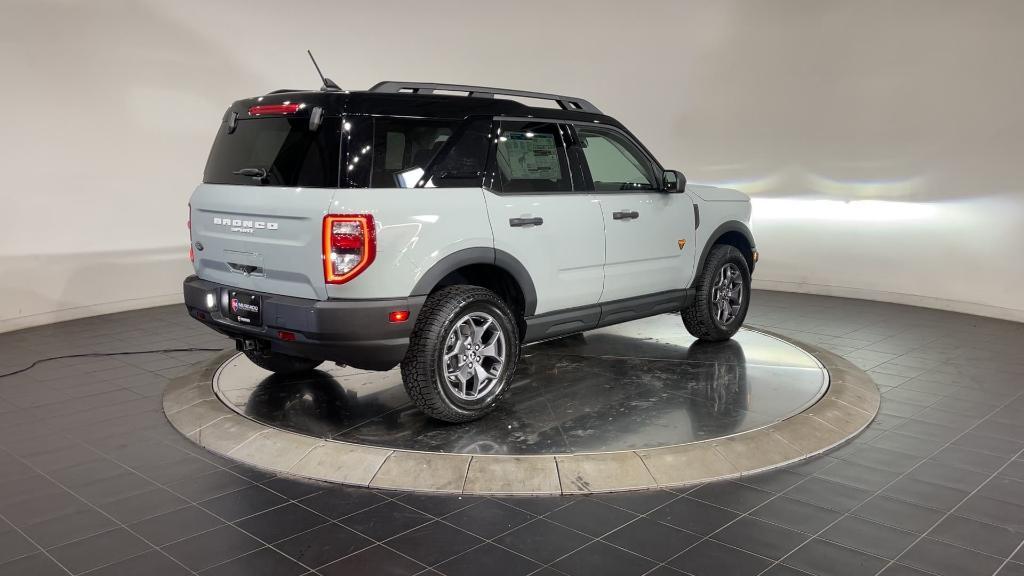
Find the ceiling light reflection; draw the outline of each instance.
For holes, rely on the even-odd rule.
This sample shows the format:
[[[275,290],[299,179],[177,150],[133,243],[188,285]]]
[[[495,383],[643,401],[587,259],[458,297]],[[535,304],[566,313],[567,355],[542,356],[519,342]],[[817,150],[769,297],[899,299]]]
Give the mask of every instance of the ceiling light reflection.
[[[814,220],[874,222],[881,221],[922,220],[934,217],[938,210],[933,204],[909,202],[877,200],[857,200],[849,201],[818,199],[775,198],[752,198],[752,218],[755,222],[759,220]]]

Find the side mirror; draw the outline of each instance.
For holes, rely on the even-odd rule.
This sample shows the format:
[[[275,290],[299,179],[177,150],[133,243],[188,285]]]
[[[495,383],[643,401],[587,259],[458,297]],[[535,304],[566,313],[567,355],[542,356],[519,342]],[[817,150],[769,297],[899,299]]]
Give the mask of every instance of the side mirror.
[[[674,170],[666,170],[663,174],[663,191],[669,193],[682,192],[685,190],[686,182],[686,178],[681,172]]]

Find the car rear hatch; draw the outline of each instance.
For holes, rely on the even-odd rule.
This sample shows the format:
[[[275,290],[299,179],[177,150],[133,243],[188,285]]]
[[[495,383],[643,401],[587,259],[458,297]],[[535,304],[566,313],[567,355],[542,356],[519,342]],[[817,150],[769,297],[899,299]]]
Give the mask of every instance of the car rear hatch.
[[[292,101],[303,98],[299,95],[283,95],[272,103],[241,101],[229,109],[220,127],[205,170],[203,182],[194,192],[190,201],[190,223],[196,272],[200,278],[244,290],[323,300],[327,298],[322,257],[322,223],[338,185],[340,146],[340,118],[324,116],[322,108]]]

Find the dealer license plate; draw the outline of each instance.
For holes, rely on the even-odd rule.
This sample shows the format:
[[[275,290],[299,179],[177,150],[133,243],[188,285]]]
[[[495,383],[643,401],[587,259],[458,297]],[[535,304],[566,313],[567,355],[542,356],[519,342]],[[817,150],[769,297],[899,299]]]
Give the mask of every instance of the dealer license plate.
[[[259,326],[262,324],[261,317],[261,296],[241,291],[230,291],[229,294],[227,316],[232,320],[245,325]]]

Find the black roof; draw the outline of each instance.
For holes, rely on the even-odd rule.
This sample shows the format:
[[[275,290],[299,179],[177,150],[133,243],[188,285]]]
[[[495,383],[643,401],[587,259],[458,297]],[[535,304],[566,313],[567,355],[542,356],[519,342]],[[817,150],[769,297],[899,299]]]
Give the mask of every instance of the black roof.
[[[233,103],[225,115],[225,120],[234,112],[239,120],[249,118],[248,110],[251,106],[296,102],[307,105],[302,110],[307,111],[318,106],[322,108],[325,114],[334,116],[353,115],[382,115],[453,119],[460,119],[470,116],[501,116],[538,117],[561,120],[596,122],[623,128],[619,122],[607,115],[580,110],[569,110],[545,107],[533,107],[514,100],[498,97],[405,92],[355,91],[278,90],[262,96],[240,100]]]

